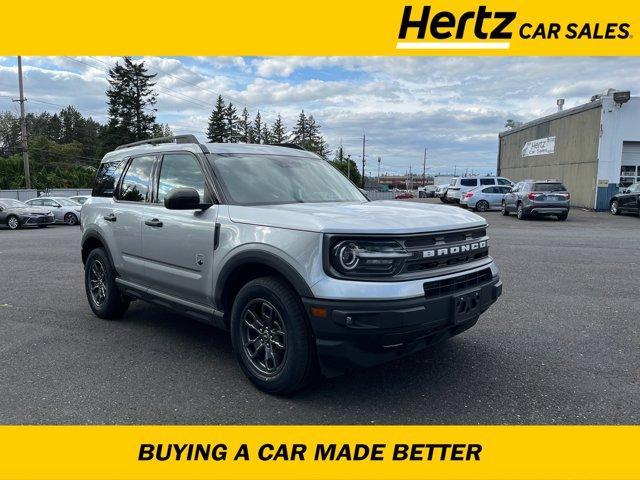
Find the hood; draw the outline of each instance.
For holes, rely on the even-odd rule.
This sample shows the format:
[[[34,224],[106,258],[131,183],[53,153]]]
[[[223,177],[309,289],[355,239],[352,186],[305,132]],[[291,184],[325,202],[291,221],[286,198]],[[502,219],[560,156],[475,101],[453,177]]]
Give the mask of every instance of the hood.
[[[263,206],[239,206],[233,205],[229,207],[229,215],[233,222],[327,233],[417,233],[447,230],[485,225],[486,221],[478,215],[454,206],[428,204],[420,202],[392,201],[375,201],[352,203],[305,203]]]
[[[14,212],[23,214],[27,213],[40,214],[45,214],[50,212],[50,210],[46,208],[34,206],[29,206],[27,207],[22,207],[10,208],[9,210]]]

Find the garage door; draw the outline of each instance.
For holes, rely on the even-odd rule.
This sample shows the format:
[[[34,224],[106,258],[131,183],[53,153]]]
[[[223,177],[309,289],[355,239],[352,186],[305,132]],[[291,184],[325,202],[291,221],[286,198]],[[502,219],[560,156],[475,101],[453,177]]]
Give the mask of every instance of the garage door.
[[[624,142],[623,145],[620,180],[620,184],[627,186],[637,181],[640,181],[640,142]]]

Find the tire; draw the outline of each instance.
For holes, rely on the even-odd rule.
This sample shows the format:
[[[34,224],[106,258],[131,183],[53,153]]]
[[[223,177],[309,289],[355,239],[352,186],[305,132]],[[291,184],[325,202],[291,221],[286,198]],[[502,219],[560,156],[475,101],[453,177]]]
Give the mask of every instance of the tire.
[[[440,197],[441,202],[446,204],[447,203],[448,203],[445,197]]]
[[[418,193],[418,198],[427,198],[427,197],[426,193],[425,193],[421,191],[421,192]]]
[[[9,229],[14,230],[21,228],[21,225],[18,217],[14,215],[11,215],[7,217],[6,223],[9,228]]]
[[[248,379],[260,389],[270,394],[289,395],[303,388],[311,382],[317,370],[315,347],[312,332],[299,297],[291,287],[278,277],[268,276],[258,278],[246,284],[238,293],[233,304],[231,318],[231,337],[237,360]]]
[[[114,269],[104,249],[102,248],[96,248],[89,253],[85,265],[85,290],[89,304],[94,314],[100,318],[110,320],[120,318],[127,311],[130,301],[121,294],[115,282],[116,274]],[[99,294],[95,289],[96,286],[102,286],[103,290]],[[102,270],[102,277],[98,274]]]
[[[506,203],[507,202],[503,201],[502,202],[501,212],[503,216],[509,216],[510,214],[506,207]]]
[[[517,210],[517,218],[520,220],[525,220],[527,219],[527,215],[524,211],[522,204],[523,203],[518,203]]]
[[[78,224],[78,220],[77,216],[73,213],[66,213],[64,217],[64,223],[68,225],[76,225]]]
[[[558,220],[561,221],[566,221],[568,217],[568,212],[567,212],[557,215]]]
[[[475,208],[476,211],[484,212],[488,211],[490,207],[489,203],[485,200],[481,200],[476,203]]]
[[[617,200],[613,200],[610,205],[610,212],[614,215],[620,215],[621,213],[619,208],[619,204]]]

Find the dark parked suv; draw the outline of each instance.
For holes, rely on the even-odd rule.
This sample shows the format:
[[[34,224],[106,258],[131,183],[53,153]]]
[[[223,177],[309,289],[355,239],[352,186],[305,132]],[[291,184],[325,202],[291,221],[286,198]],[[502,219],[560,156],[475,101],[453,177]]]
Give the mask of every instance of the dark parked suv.
[[[530,180],[526,180],[516,184],[514,188],[508,193],[504,197],[502,201],[502,214],[506,216],[515,211],[518,219],[524,220],[531,216],[539,216],[555,215],[559,220],[563,221],[567,219],[570,208],[570,194],[562,183],[556,180],[546,180],[542,181]]]

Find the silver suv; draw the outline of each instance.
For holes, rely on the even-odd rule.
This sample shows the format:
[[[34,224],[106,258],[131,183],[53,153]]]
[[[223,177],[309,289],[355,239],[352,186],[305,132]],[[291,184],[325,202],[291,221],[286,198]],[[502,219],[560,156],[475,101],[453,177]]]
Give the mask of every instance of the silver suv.
[[[511,191],[505,194],[502,203],[502,214],[507,216],[512,212],[516,212],[518,219],[524,220],[531,216],[542,216],[553,215],[562,221],[567,220],[570,207],[570,194],[559,180],[546,180],[542,181],[526,180],[516,184]]]
[[[500,295],[502,286],[496,265],[489,255],[486,220],[472,213],[418,202],[382,201],[371,202],[331,164],[312,153],[290,146],[230,144],[201,144],[192,136],[177,136],[125,145],[103,157],[91,198],[82,206],[82,255],[88,304],[98,317],[112,319],[122,316],[132,300],[140,299],[171,308],[183,314],[229,331],[239,364],[250,381],[269,393],[287,394],[304,387],[318,372],[331,377],[352,368],[367,367],[414,352],[470,328]]]

